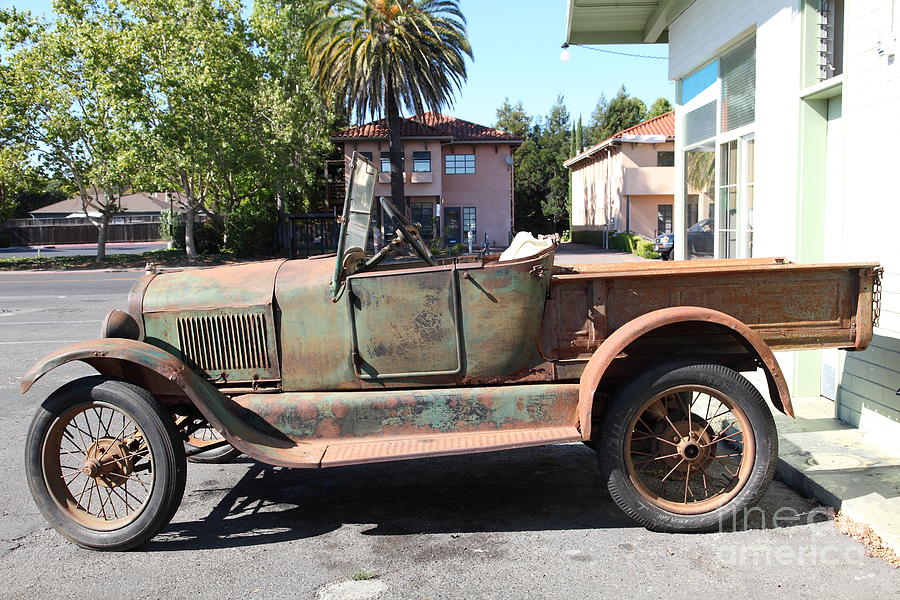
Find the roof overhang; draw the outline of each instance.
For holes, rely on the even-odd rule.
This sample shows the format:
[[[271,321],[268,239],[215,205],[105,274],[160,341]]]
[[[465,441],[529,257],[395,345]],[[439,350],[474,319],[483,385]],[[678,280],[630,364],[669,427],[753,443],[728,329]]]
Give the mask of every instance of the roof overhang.
[[[695,0],[567,0],[566,42],[570,44],[613,44],[668,43],[668,25]]]
[[[366,136],[350,137],[332,136],[328,139],[336,143],[370,141],[378,141],[380,142],[389,141],[390,137],[386,136]],[[453,141],[452,136],[407,136],[403,135],[400,140],[436,141]]]
[[[622,142],[656,144],[669,142],[673,142],[675,138],[662,135],[651,134],[643,135],[632,135],[628,134],[623,136],[609,139],[588,149],[565,161],[562,165],[566,168],[570,168],[583,161],[590,158],[605,149],[614,146],[619,146]]]

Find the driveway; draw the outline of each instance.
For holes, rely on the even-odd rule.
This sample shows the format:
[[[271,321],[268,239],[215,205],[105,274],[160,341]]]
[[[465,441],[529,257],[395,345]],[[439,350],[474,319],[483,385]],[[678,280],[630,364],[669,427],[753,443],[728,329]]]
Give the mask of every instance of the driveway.
[[[629,262],[643,262],[649,260],[621,250],[608,250],[595,245],[572,243],[563,243],[557,249],[554,262],[561,265],[572,264],[608,263]]]

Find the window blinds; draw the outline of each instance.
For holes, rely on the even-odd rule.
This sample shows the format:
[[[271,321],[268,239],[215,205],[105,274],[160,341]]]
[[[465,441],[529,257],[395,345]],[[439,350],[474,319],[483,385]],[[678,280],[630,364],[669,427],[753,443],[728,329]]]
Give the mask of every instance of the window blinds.
[[[752,37],[721,57],[720,62],[721,96],[721,132],[729,131],[753,122],[755,118],[755,80],[756,76],[755,59],[755,37]]]
[[[713,101],[694,110],[688,113],[685,118],[685,145],[689,146],[695,143],[714,137],[716,133],[715,120],[716,122],[716,102]]]

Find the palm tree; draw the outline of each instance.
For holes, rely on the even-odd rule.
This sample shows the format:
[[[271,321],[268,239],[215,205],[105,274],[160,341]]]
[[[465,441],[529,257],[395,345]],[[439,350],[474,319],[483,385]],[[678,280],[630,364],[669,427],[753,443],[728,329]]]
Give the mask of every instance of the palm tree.
[[[473,57],[465,30],[465,20],[455,0],[332,0],[319,3],[319,16],[307,33],[305,51],[311,74],[327,97],[341,103],[361,123],[367,118],[386,116],[389,133],[389,152],[391,168],[391,192],[393,201],[405,211],[401,139],[401,109],[411,110],[415,115],[428,111],[439,112],[444,105],[452,103],[454,93],[466,78],[465,56]]]

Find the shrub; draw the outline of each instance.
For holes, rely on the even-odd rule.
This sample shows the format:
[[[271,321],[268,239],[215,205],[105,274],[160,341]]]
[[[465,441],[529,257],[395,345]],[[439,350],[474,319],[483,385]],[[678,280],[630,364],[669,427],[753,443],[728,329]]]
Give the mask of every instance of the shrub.
[[[211,219],[194,225],[194,236],[195,248],[198,255],[205,255],[218,254],[222,252],[224,241],[224,226],[219,220]]]
[[[278,214],[274,203],[262,198],[253,198],[244,201],[231,212],[226,220],[224,229],[227,249],[240,256],[270,256],[275,252],[276,244],[276,230],[278,218]]]
[[[652,250],[654,244],[652,241],[642,240],[637,241],[637,247],[634,254],[641,257],[651,259],[655,259],[659,258],[660,254]]]
[[[577,230],[571,232],[571,241],[575,243],[580,243],[598,245],[603,245],[604,237],[604,232],[600,230]]]

